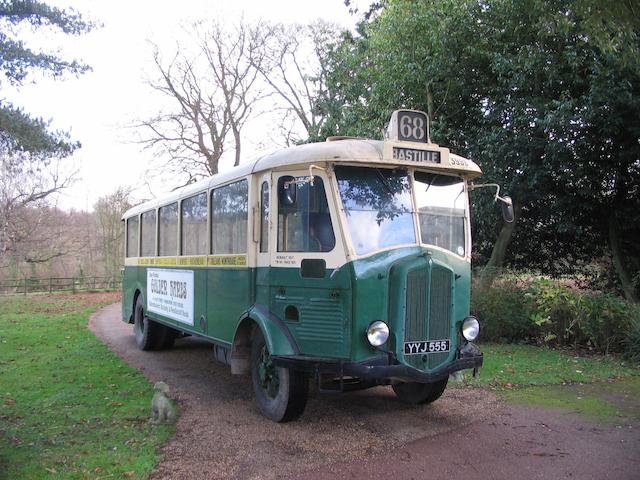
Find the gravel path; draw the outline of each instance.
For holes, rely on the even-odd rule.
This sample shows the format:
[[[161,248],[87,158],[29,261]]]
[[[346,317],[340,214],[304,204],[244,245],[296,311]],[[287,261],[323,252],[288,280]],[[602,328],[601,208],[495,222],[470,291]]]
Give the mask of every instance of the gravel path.
[[[361,479],[460,478],[551,478],[636,479],[640,469],[640,427],[603,428],[588,424],[576,417],[543,409],[507,406],[498,402],[490,391],[456,386],[448,389],[442,399],[429,406],[414,407],[400,403],[388,386],[346,394],[319,393],[313,389],[303,417],[297,422],[276,424],[262,417],[254,401],[249,377],[231,376],[229,368],[214,361],[210,344],[192,337],[178,340],[173,350],[145,352],[136,349],[131,326],[120,321],[120,304],[114,304],[95,313],[88,324],[96,335],[129,364],[141,370],[152,382],[163,380],[169,384],[182,412],[175,437],[161,450],[165,457],[154,472],[153,479],[310,479],[347,478]]]

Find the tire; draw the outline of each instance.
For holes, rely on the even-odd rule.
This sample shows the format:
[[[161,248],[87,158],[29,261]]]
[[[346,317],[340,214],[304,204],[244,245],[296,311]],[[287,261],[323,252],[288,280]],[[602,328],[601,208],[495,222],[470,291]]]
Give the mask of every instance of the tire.
[[[268,418],[276,422],[285,422],[294,420],[300,417],[304,410],[307,402],[309,389],[309,380],[306,373],[289,369],[284,367],[277,367],[272,364],[269,351],[262,332],[260,328],[256,328],[253,335],[251,351],[251,374],[254,393],[261,412]]]
[[[145,316],[144,306],[140,296],[137,297],[134,309],[134,332],[136,344],[141,350],[149,351],[156,349],[162,336],[162,330],[163,326],[151,320]]]
[[[392,385],[392,389],[400,400],[407,403],[416,405],[421,404],[428,404],[433,402],[440,398],[445,391],[448,381],[448,377],[440,381],[428,384],[413,382],[400,383]]]

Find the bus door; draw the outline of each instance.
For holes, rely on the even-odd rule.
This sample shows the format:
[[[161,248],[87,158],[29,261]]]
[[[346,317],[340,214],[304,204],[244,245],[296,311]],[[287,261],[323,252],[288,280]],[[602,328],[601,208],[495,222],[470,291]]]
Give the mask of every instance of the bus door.
[[[271,173],[262,175],[259,179],[257,187],[258,207],[259,212],[254,223],[254,233],[257,246],[256,262],[257,266],[255,276],[255,302],[265,306],[269,306],[270,286],[270,252],[272,248],[270,244],[273,236],[271,226],[272,221],[270,216],[271,194]]]
[[[315,174],[312,182],[308,171],[275,172],[272,177],[270,211],[271,225],[269,247],[269,308],[275,315],[284,320],[294,335],[301,351],[305,354],[345,358],[349,356],[350,333],[348,320],[350,316],[349,276],[346,269],[339,270],[345,260],[344,248],[337,222],[337,211],[328,187],[330,183],[324,172]]]

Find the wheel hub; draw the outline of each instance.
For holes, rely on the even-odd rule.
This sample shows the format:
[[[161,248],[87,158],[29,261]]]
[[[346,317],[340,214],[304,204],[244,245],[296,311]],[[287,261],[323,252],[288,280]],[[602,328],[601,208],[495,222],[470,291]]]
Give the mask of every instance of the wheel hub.
[[[265,345],[261,350],[260,361],[258,367],[258,375],[260,384],[270,398],[275,398],[277,394],[279,386],[279,377],[276,366],[272,362],[271,357]]]

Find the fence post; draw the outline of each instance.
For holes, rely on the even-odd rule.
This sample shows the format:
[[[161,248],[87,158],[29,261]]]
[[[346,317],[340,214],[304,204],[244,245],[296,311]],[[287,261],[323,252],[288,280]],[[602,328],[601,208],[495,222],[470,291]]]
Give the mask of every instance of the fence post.
[[[52,291],[52,277],[49,277],[49,292],[51,295]]]
[[[27,291],[27,279],[25,276],[24,281],[24,294],[26,297]]]
[[[75,281],[75,277],[72,277],[72,293],[76,294]]]

